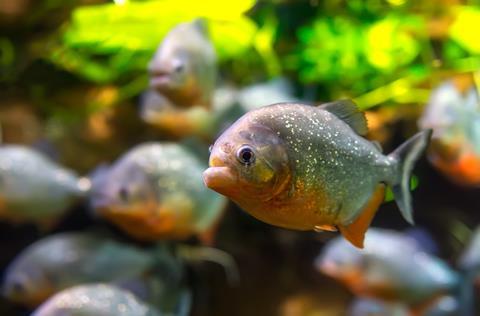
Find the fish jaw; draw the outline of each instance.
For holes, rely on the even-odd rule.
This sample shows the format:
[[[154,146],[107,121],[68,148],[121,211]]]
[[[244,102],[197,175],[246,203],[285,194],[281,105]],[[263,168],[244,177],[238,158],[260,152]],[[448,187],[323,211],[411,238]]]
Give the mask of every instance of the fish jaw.
[[[151,89],[158,90],[156,91],[162,92],[162,90],[169,86],[170,86],[172,80],[170,74],[165,72],[166,73],[156,73],[151,75],[149,83]]]
[[[203,180],[206,187],[217,192],[226,196],[231,197],[234,192],[238,190],[234,189],[238,186],[238,177],[232,169],[228,167],[224,166],[214,166],[210,167],[203,172]]]

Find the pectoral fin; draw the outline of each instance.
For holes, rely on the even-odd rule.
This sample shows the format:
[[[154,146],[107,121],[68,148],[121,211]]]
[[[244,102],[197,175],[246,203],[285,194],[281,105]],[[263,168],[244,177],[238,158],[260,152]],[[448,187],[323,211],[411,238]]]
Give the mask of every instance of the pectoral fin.
[[[371,198],[363,208],[360,213],[360,215],[350,224],[345,226],[341,225],[338,225],[339,230],[344,237],[355,246],[359,248],[364,248],[364,240],[365,234],[371,223],[371,222],[384,198],[385,192],[385,184],[379,184]]]

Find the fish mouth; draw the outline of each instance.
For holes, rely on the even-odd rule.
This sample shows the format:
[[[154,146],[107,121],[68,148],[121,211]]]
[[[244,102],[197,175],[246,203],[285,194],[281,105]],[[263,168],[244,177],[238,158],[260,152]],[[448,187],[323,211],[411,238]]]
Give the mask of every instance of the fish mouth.
[[[168,85],[171,81],[171,73],[165,70],[161,70],[155,69],[150,71],[150,80],[149,84],[151,88],[156,89],[164,87]]]
[[[151,89],[159,89],[168,86],[171,80],[170,75],[166,74],[164,75],[159,75],[153,76],[150,78],[150,82],[149,84]]]
[[[203,173],[203,180],[206,187],[224,195],[230,196],[234,190],[234,188],[238,185],[237,176],[230,167],[223,166],[213,166],[206,169]]]

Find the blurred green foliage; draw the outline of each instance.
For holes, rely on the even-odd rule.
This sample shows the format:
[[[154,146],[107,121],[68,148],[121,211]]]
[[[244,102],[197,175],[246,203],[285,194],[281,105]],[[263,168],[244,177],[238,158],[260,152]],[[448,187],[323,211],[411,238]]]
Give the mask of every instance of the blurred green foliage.
[[[230,3],[212,0],[202,1],[184,0],[180,6],[178,1],[168,0],[154,0],[150,1],[136,1],[126,2],[120,5],[114,3],[92,6],[78,7],[73,13],[71,19],[62,32],[61,41],[52,47],[52,52],[48,57],[50,61],[93,82],[102,83],[114,82],[133,73],[145,73],[146,66],[161,40],[169,30],[179,23],[192,20],[198,17],[204,17],[209,23],[209,30],[218,55],[221,61],[231,59],[240,58],[245,51],[253,46],[258,28],[252,20],[243,14],[254,5],[254,0],[243,0]]]
[[[207,20],[210,34],[219,58],[219,69],[222,79],[241,85],[261,81],[280,75],[288,76],[296,84],[298,96],[317,101],[353,97],[364,109],[385,103],[422,104],[427,100],[431,87],[450,73],[479,70],[480,62],[480,45],[476,38],[476,22],[480,17],[480,9],[476,0],[421,2],[409,0],[312,0],[306,1],[284,0],[241,0],[229,2],[218,0],[197,1],[193,0],[68,0],[62,5],[61,1],[51,0],[41,4],[31,4],[25,11],[24,24],[11,22],[0,33],[0,82],[25,82],[36,91],[49,84],[52,90],[58,85],[58,81],[44,82],[37,78],[30,78],[31,67],[40,61],[53,65],[75,80],[94,85],[109,85],[118,88],[116,102],[136,96],[147,86],[146,66],[165,34],[178,23],[201,17]]]

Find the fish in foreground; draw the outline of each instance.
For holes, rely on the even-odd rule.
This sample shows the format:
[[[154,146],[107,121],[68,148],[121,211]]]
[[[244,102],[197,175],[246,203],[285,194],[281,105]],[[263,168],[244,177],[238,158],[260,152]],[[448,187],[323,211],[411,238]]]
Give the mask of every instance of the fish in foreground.
[[[2,288],[3,296],[14,302],[32,307],[37,306],[54,294],[66,288],[80,284],[100,282],[112,283],[129,290],[147,302],[151,302],[161,310],[175,309],[181,298],[183,271],[184,265],[165,249],[156,248],[151,251],[116,241],[105,235],[90,233],[60,233],[40,240],[26,248],[10,265],[6,271],[4,283]],[[174,292],[178,292],[178,297],[172,297]]]
[[[409,223],[413,223],[411,200],[409,188],[410,175],[415,163],[426,147],[431,133],[427,131],[420,132],[388,156],[382,154],[378,145],[363,138],[367,131],[367,123],[364,116],[352,101],[337,101],[316,107],[297,103],[279,103],[248,112],[230,127],[217,139],[212,148],[208,168],[203,175],[206,186],[230,198],[243,209],[258,219],[276,226],[299,230],[340,230],[344,237],[358,247],[363,247],[364,235],[374,215],[384,198],[385,184],[391,186],[396,200],[402,214]]]
[[[433,165],[446,176],[455,183],[466,186],[480,186],[480,100],[471,75],[461,74],[443,83],[433,91],[428,104],[418,123],[420,128],[429,128],[433,129],[431,145],[428,151],[428,158]]]
[[[42,227],[49,227],[81,197],[85,195],[91,185],[87,179],[77,177],[75,173],[56,164],[41,154],[27,147],[16,145],[5,145],[0,147],[0,218],[16,222],[33,222]]]
[[[406,235],[393,231],[372,228],[366,233],[365,249],[357,249],[343,239],[338,237],[329,242],[315,261],[316,268],[323,273],[343,283],[357,296],[376,299],[388,302],[402,302],[414,308],[424,310],[432,304],[442,295],[456,291],[462,282],[462,277],[440,259],[429,254],[413,239]]]
[[[58,293],[48,300],[32,313],[32,316],[158,316],[163,315],[152,307],[138,299],[130,292],[114,286],[106,284],[91,284],[87,285],[82,285],[66,289]]]
[[[191,149],[184,145],[175,143],[156,143],[152,142],[136,146],[119,159],[110,167],[94,175],[92,182],[92,204],[98,213],[134,237],[141,240],[150,241],[165,239],[183,239],[196,235],[210,243],[215,229],[225,208],[226,199],[205,188],[202,182],[202,172],[206,166],[201,160]]]

